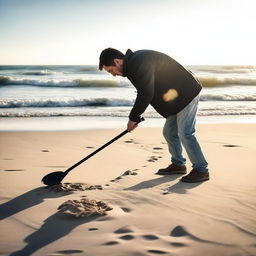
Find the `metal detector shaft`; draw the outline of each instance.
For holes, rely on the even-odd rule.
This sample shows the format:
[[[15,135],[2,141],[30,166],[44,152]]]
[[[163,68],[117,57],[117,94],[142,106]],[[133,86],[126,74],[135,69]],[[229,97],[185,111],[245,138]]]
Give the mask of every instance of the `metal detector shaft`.
[[[87,160],[100,151],[109,145],[123,136],[127,133],[128,133],[128,130],[126,130],[124,131],[110,141],[105,144],[87,156],[72,166],[68,168],[65,172],[67,175],[67,173],[81,164],[85,161]]]
[[[65,172],[65,176],[73,169],[80,165],[82,163],[90,158],[97,153],[102,150],[109,145],[123,136],[128,133],[128,130],[126,130],[124,131],[115,137],[105,144],[103,145],[99,148],[84,158],[80,160],[80,161],[68,168]],[[140,122],[137,123],[139,123],[145,120],[144,119],[143,117],[142,117]]]

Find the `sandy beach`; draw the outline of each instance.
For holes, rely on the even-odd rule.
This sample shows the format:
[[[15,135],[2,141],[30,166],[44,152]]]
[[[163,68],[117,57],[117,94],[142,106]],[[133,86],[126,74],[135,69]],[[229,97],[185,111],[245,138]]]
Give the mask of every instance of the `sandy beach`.
[[[123,131],[121,130],[105,130],[38,132],[0,132],[1,149],[0,166],[0,255],[25,256],[29,255],[40,256],[48,255],[133,256],[167,255],[174,256],[198,256],[202,255],[215,256],[248,256],[256,255],[256,221],[255,217],[256,203],[255,174],[256,158],[256,124],[199,124],[197,134],[209,163],[210,180],[203,183],[188,184],[180,182],[180,175],[166,177],[154,174],[159,168],[168,166],[170,157],[160,128],[139,128],[123,137],[75,169],[64,179],[63,183],[82,183],[92,185],[101,185],[96,189],[58,192],[49,189],[40,182],[43,176],[54,171],[63,171]],[[103,216],[76,217],[57,210],[59,206],[70,199],[80,201],[85,198],[103,201],[113,208]],[[192,166],[188,160],[187,165],[189,171]]]

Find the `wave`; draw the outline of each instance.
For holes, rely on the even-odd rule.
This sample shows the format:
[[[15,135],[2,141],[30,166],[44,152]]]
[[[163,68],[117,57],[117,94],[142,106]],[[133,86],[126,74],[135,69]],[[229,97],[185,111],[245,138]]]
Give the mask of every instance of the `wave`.
[[[256,85],[256,77],[234,77],[208,76],[196,75],[197,78],[201,83],[203,87],[216,87],[220,86],[239,85]]]
[[[86,66],[79,69],[80,72],[86,72],[97,71],[101,72],[98,68],[98,66]]]
[[[35,79],[19,78],[8,76],[0,76],[0,86],[13,85],[26,85],[42,87],[115,87],[119,85],[120,84],[118,80],[102,79],[75,79],[67,80],[69,79],[64,80],[48,79],[47,80],[43,79]]]
[[[37,78],[29,78],[9,76],[0,76],[0,86],[17,85],[27,85],[41,87],[116,87],[121,85],[120,80],[118,79],[108,79],[104,78],[86,79],[82,78],[76,79],[72,78],[68,79],[47,79],[39,77]],[[196,75],[196,78],[201,82],[202,86],[207,88],[214,87],[226,86],[239,85],[256,85],[256,77],[252,77],[246,76],[247,77],[218,76],[200,75]],[[27,71],[22,74],[43,76],[41,74],[48,75],[53,74],[52,71],[46,71],[43,70],[39,71]],[[123,85],[126,84],[122,82]],[[125,83],[128,84],[128,82]]]
[[[59,98],[61,99],[55,98],[56,99],[44,98],[40,98],[36,99],[27,99],[17,100],[19,99],[13,100],[0,100],[0,108],[20,108],[24,107],[28,108],[32,108],[57,107],[73,107],[94,106],[132,106],[134,102],[132,100],[115,98],[105,98],[83,99],[67,99]]]
[[[251,73],[256,71],[256,66],[250,65],[240,65],[236,66],[189,66],[188,68],[192,69],[192,70],[205,72],[216,73],[221,73],[219,74],[226,73],[242,74],[245,73]]]
[[[122,97],[118,98],[119,97],[111,98],[104,97],[98,98],[65,98],[46,98],[24,99],[0,99],[0,108],[25,108],[23,107],[30,108],[44,108],[48,107],[52,108],[57,107],[93,107],[93,106],[97,107],[99,106],[104,107],[115,106],[120,107],[133,106],[135,100]],[[207,101],[235,102],[237,101],[246,102],[251,102],[256,101],[256,95],[249,95],[245,94],[243,95],[237,94],[231,95],[233,94],[227,94],[223,93],[214,95],[215,94],[205,93],[200,95],[200,101],[206,102]]]
[[[215,94],[205,93],[200,95],[200,101],[235,101],[256,101],[256,94],[254,95],[250,95],[232,94],[225,94],[227,93]]]
[[[40,76],[38,75],[42,76],[43,74],[43,76],[50,75],[54,75],[58,73],[53,71],[47,70],[39,70],[37,71],[26,71],[21,74],[24,75],[36,75]]]

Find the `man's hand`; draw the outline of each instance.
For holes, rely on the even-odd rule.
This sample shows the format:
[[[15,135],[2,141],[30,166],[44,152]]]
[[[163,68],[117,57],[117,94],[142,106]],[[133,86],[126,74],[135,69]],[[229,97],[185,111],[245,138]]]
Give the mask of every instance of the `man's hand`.
[[[138,125],[138,123],[133,121],[129,120],[127,126],[127,130],[130,132],[135,129]]]

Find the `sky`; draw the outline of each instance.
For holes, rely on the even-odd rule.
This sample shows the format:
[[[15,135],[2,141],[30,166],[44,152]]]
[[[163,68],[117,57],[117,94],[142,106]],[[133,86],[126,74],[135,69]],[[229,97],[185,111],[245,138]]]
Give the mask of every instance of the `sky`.
[[[120,0],[0,0],[0,65],[53,65],[57,64],[64,65],[97,65],[100,52],[107,47],[116,48],[125,53],[128,48],[133,50],[150,49],[164,52],[185,65],[256,65],[256,35],[255,31],[256,19],[256,0]]]

